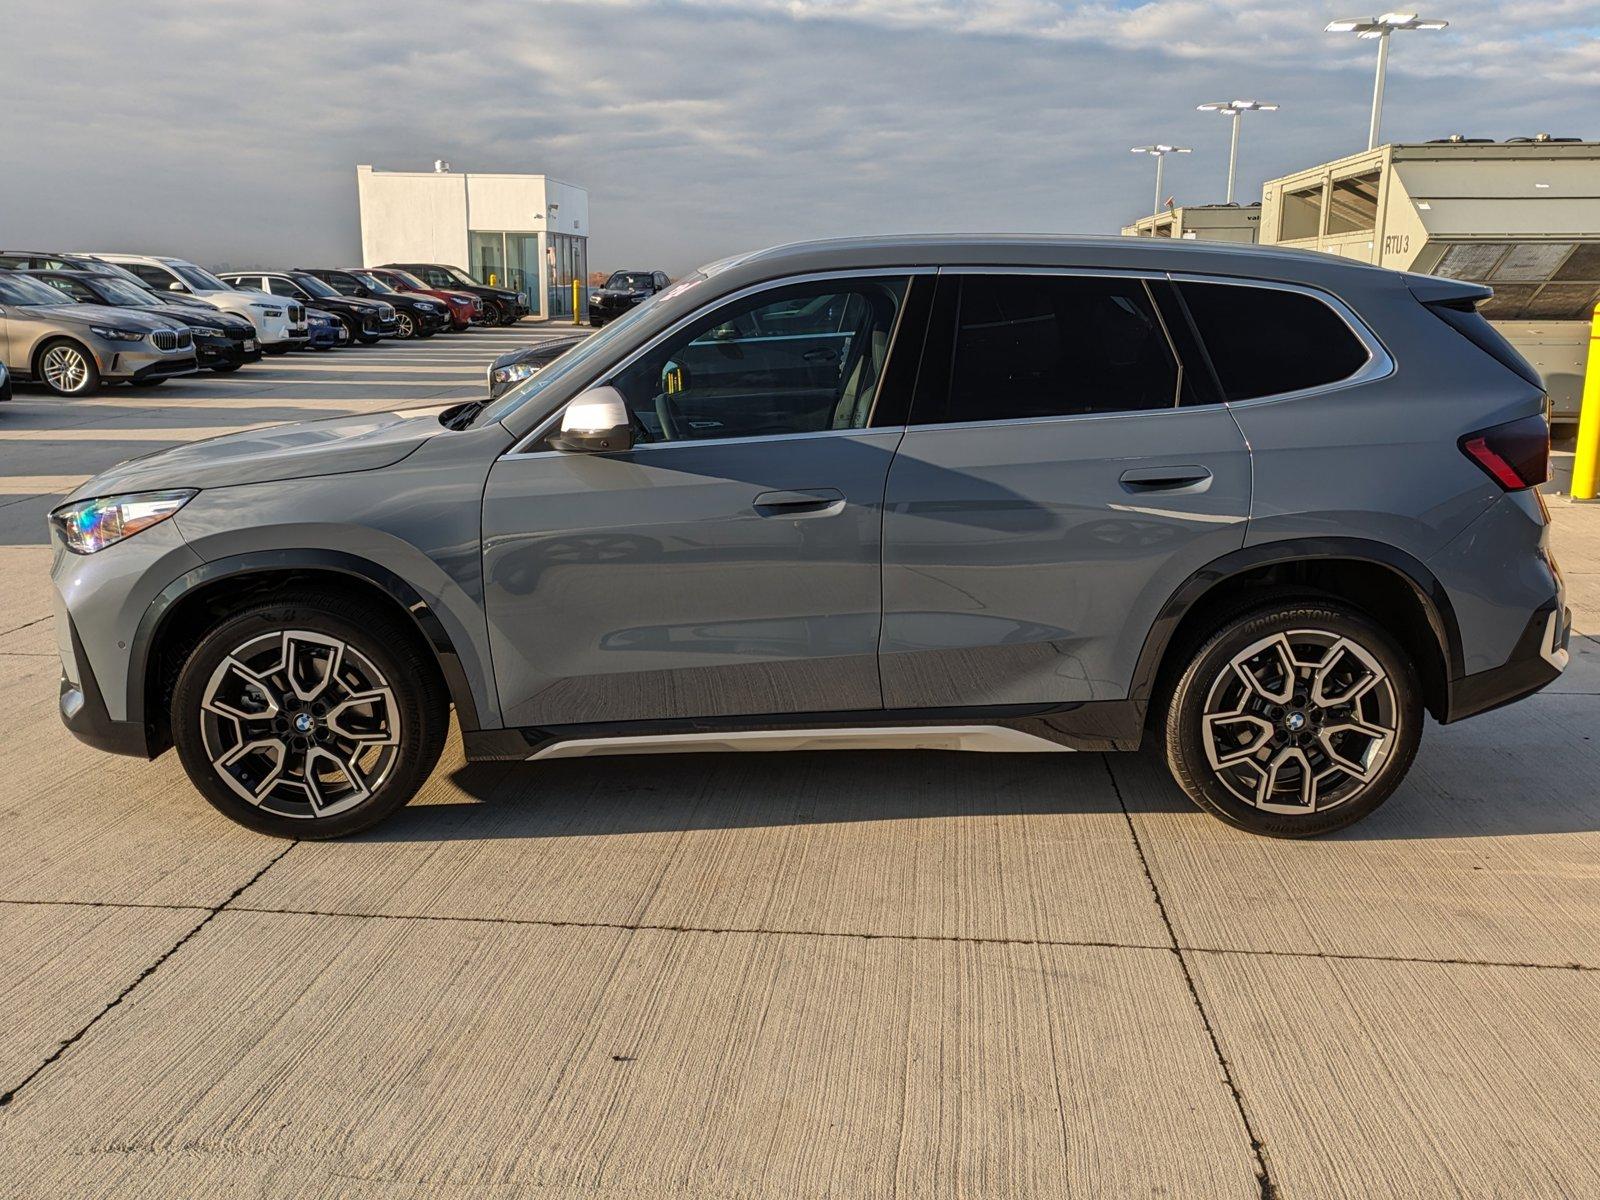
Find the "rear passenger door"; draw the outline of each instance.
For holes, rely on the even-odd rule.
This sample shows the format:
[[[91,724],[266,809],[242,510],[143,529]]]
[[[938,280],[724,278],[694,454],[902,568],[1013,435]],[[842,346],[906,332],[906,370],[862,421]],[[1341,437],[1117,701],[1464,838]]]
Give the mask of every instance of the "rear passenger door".
[[[910,425],[887,479],[884,524],[884,618],[880,662],[885,704],[890,709],[1056,704],[1125,699],[1146,634],[1164,603],[1192,572],[1243,544],[1251,498],[1250,451],[1199,355],[1171,285],[1164,277],[1129,274],[949,269],[942,271]]]

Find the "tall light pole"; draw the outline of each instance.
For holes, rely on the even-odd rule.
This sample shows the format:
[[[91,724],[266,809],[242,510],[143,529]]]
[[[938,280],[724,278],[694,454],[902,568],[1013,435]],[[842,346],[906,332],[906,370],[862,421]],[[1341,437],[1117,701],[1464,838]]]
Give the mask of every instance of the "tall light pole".
[[[1376,148],[1378,141],[1390,36],[1395,30],[1413,30],[1436,31],[1446,29],[1449,21],[1419,18],[1416,13],[1386,13],[1376,17],[1338,19],[1325,25],[1325,32],[1342,33],[1355,33],[1358,38],[1379,40],[1379,46],[1369,134],[1368,149]]]
[[[1166,155],[1175,153],[1182,154],[1191,153],[1191,149],[1163,144],[1155,144],[1130,148],[1132,153],[1153,155],[1156,160],[1155,195],[1153,215],[1159,216],[1162,206],[1161,200],[1164,159]]]
[[[1248,111],[1276,111],[1279,105],[1253,100],[1231,100],[1206,103],[1198,106],[1198,110],[1217,112],[1229,117],[1232,123],[1226,197],[1226,203],[1231,205],[1234,201],[1237,160],[1240,135],[1241,114]]]

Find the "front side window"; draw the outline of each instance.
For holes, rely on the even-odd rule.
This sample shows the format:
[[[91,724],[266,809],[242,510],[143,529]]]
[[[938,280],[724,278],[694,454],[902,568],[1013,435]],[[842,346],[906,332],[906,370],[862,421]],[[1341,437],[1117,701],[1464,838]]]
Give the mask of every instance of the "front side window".
[[[867,423],[888,359],[890,342],[908,283],[904,278],[830,281],[776,288],[725,305],[666,339],[610,381],[625,396],[639,441],[652,443],[769,436],[863,428]]]
[[[950,275],[941,279],[941,308],[949,311],[948,289],[955,289],[955,334],[946,389],[936,385],[919,393],[913,424],[1033,419],[1171,408],[1177,403],[1180,370],[1145,282],[1138,278],[1018,274],[1014,275]]]
[[[1212,363],[1226,399],[1236,401],[1330,385],[1353,376],[1370,359],[1370,351],[1340,315],[1324,302],[1303,292],[1239,284],[1180,282],[1178,288]]]
[[[163,292],[171,290],[171,286],[176,280],[172,273],[153,264],[139,263],[128,264],[127,268],[152,288]]]
[[[279,277],[266,277],[267,289],[271,294],[288,298],[302,298],[304,294],[294,283],[287,279]]]
[[[212,274],[192,264],[186,263],[174,263],[172,268],[184,282],[197,291],[213,291],[228,290],[228,285]]]
[[[42,281],[66,294],[76,301],[86,303],[95,303],[99,299],[92,290],[78,280],[65,277],[47,277]]]

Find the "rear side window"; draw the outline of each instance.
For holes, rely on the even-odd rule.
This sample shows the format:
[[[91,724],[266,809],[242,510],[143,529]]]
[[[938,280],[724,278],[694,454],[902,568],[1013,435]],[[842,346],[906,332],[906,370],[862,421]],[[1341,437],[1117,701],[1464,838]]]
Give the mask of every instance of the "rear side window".
[[[961,275],[942,278],[940,288],[958,286],[954,343],[946,395],[934,388],[920,396],[913,424],[1017,420],[1170,408],[1176,405],[1179,367],[1143,280],[1132,278],[1030,275]]]
[[[1226,400],[1235,401],[1292,392],[1338,383],[1356,373],[1369,360],[1369,351],[1344,320],[1327,303],[1300,292],[1247,285],[1181,282],[1178,287],[1214,368]]]

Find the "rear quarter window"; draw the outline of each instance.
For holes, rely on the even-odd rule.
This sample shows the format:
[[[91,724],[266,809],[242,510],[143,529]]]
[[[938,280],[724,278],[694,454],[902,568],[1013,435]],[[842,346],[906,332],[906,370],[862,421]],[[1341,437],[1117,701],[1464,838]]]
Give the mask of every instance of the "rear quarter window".
[[[1368,348],[1334,309],[1318,298],[1301,292],[1261,286],[1181,282],[1178,288],[1218,378],[1225,400],[1236,401],[1326,386],[1348,379],[1365,365],[1371,356]]]

